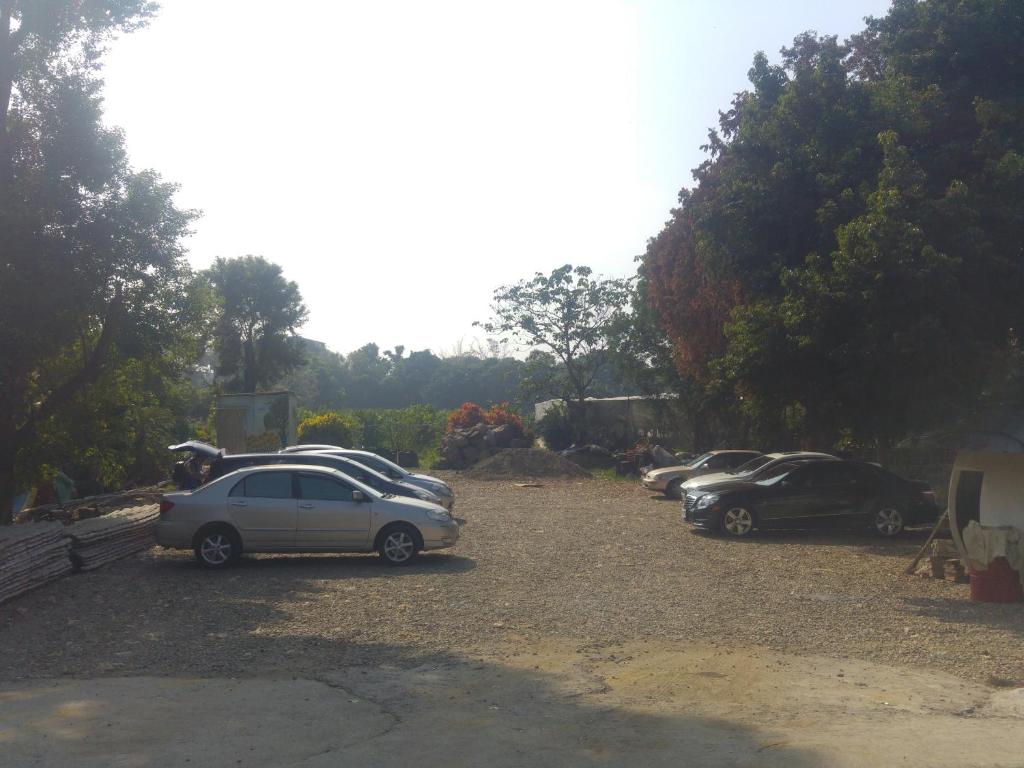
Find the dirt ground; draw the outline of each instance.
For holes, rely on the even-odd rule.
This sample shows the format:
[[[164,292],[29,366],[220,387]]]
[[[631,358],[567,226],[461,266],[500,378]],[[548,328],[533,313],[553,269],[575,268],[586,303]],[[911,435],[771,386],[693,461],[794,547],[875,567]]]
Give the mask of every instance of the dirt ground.
[[[922,535],[884,542],[860,533],[773,533],[740,542],[694,533],[679,521],[678,503],[660,500],[632,484],[605,480],[546,481],[538,488],[455,478],[456,514],[467,521],[457,549],[429,555],[408,568],[388,569],[369,556],[256,556],[221,574],[198,569],[188,554],[157,550],[39,590],[0,607],[0,750],[18,766],[81,765],[361,765],[384,754],[396,765],[725,765],[850,766],[867,764],[1024,766],[1024,609],[968,602],[968,587],[901,575]]]

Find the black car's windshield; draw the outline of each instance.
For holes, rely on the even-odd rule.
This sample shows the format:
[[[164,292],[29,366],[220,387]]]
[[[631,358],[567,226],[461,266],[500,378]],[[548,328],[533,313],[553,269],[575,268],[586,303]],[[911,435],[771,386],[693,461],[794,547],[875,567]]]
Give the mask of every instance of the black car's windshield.
[[[731,474],[748,474],[757,470],[772,461],[772,458],[767,456],[760,456],[753,459],[728,472]]]
[[[787,463],[782,463],[771,468],[765,472],[763,477],[759,477],[754,481],[758,484],[764,486],[771,486],[779,482],[790,475],[796,468],[795,464]]]

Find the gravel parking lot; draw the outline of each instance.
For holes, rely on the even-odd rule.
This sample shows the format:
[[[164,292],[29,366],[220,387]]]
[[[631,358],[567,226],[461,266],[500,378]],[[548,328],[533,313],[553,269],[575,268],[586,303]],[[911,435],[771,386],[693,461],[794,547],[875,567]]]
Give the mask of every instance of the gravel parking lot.
[[[243,676],[258,668],[262,674],[304,675],[325,667],[454,652],[489,657],[548,638],[566,638],[590,648],[643,640],[722,647],[749,647],[936,669],[979,681],[1024,685],[1024,611],[1019,607],[969,603],[967,586],[902,575],[923,534],[885,541],[854,533],[771,533],[736,542],[693,532],[679,521],[678,504],[652,496],[632,483],[606,480],[547,481],[537,489],[510,482],[468,481],[454,475],[458,514],[466,520],[462,541],[451,553],[430,553],[408,568],[388,569],[373,556],[252,556],[228,572],[204,572],[188,554],[158,550],[46,587],[3,606],[0,626],[6,652],[0,657],[0,678],[12,680],[70,675],[148,675]]]

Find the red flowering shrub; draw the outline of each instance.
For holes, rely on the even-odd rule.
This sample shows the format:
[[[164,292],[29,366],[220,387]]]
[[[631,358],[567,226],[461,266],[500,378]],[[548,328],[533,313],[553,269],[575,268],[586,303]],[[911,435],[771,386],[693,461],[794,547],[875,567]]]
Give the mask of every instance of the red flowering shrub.
[[[521,418],[509,409],[508,402],[497,405],[493,405],[485,414],[485,423],[495,426],[509,425],[515,428],[516,433],[522,434],[523,430],[523,424]]]
[[[469,428],[486,421],[486,415],[483,409],[477,404],[471,402],[467,402],[462,404],[459,409],[451,412],[448,416],[446,432],[451,432],[457,429]]]
[[[484,423],[493,426],[510,425],[520,437],[524,434],[523,423],[519,416],[510,410],[508,402],[493,406],[485,412],[479,405],[471,402],[466,402],[458,409],[450,413],[447,420],[446,432],[450,433],[457,429],[466,429]]]

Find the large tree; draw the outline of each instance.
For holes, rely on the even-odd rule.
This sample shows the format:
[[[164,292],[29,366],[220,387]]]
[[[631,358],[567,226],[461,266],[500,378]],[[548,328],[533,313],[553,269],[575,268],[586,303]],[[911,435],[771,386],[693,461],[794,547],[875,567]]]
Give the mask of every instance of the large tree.
[[[304,360],[301,343],[293,333],[305,322],[308,313],[296,283],[285,279],[279,266],[260,256],[246,256],[232,259],[219,258],[205,273],[220,300],[220,310],[215,329],[215,348],[218,358],[218,374],[232,377],[229,387],[249,393],[275,383]]]
[[[695,171],[696,188],[684,191],[667,227],[651,242],[643,262],[652,301],[671,340],[678,369],[720,400],[742,411],[753,434],[766,444],[834,444],[841,439],[876,448],[882,459],[892,442],[969,406],[985,393],[984,374],[994,357],[1013,352],[1014,329],[1021,327],[1024,257],[1018,234],[1024,219],[1024,14],[1013,0],[896,0],[888,16],[868,20],[865,31],[845,43],[811,34],[800,35],[776,67],[759,53],[749,74],[753,88],[738,95],[708,142],[709,159]]]
[[[548,351],[560,361],[572,396],[580,407],[601,373],[610,363],[609,341],[616,321],[628,307],[631,279],[596,278],[589,267],[567,265],[554,269],[548,276],[537,272],[533,278],[497,288],[494,293],[492,305],[492,319],[482,325],[488,333],[505,336],[519,344]]]
[[[37,477],[39,461],[60,462],[61,457],[40,455],[43,432],[118,364],[145,356],[160,357],[185,334],[196,334],[193,287],[181,242],[194,216],[174,205],[175,188],[151,172],[134,172],[128,163],[120,133],[103,125],[99,64],[105,43],[115,34],[131,30],[148,20],[154,6],[141,0],[0,0],[0,443],[0,521],[8,522],[14,491]]]

